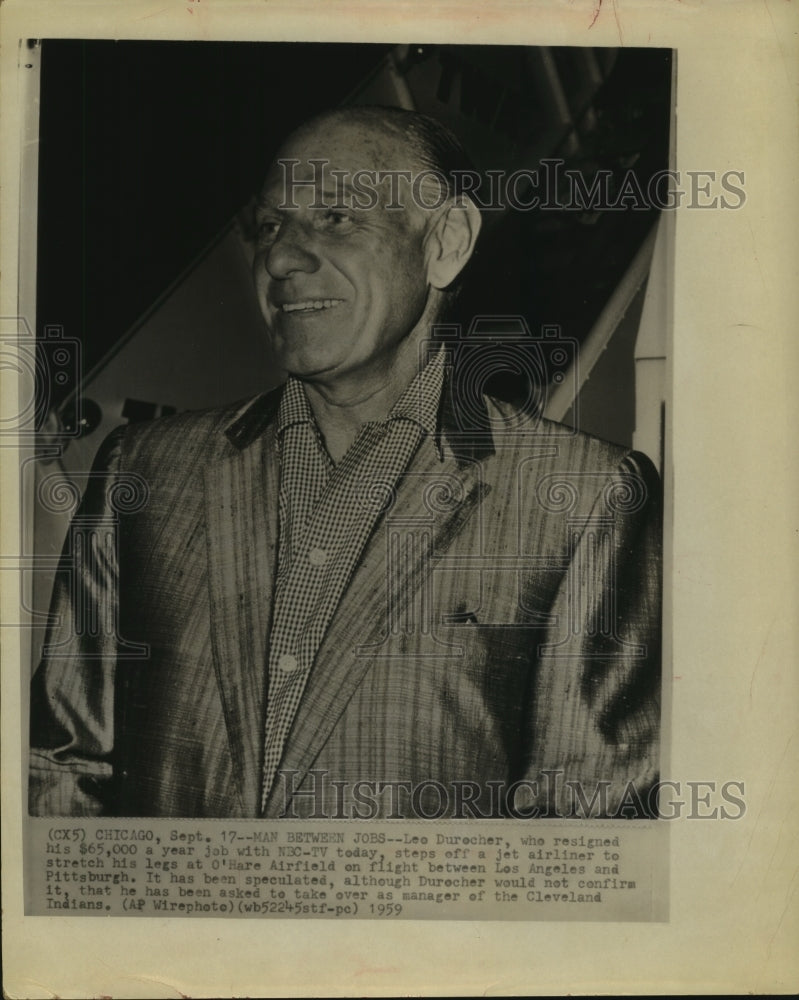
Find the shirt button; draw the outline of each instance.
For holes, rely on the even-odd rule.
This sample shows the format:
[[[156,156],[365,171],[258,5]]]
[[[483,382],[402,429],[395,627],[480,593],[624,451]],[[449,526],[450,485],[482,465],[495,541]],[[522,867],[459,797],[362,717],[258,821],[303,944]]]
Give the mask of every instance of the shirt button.
[[[300,664],[299,663],[298,658],[291,654],[282,654],[279,659],[278,664],[279,669],[286,672],[292,672],[298,669]]]
[[[308,556],[310,562],[313,566],[320,567],[327,561],[327,552],[319,547],[314,547],[309,551]]]

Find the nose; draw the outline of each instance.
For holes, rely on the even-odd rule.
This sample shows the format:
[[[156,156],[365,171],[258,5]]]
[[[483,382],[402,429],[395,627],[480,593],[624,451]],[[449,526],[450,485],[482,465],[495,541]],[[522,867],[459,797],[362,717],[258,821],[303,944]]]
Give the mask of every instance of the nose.
[[[313,250],[312,238],[299,220],[285,218],[282,222],[275,238],[264,257],[264,266],[271,277],[278,280],[288,278],[297,272],[313,273],[319,266],[319,260]]]

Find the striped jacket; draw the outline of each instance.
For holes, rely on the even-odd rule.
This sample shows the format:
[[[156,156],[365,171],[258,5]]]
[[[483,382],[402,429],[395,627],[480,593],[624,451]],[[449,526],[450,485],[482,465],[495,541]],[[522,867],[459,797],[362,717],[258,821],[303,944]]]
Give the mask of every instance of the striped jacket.
[[[318,650],[264,814],[260,811],[268,650],[277,543],[279,466],[274,436],[280,388],[241,407],[178,416],[116,430],[102,447],[67,542],[53,598],[51,626],[32,688],[30,811],[38,815],[395,817],[581,814],[588,802],[603,816],[642,802],[658,776],[661,489],[646,457],[532,416],[488,396],[466,413],[444,392],[438,441],[426,435],[401,479],[375,504],[374,527]]]

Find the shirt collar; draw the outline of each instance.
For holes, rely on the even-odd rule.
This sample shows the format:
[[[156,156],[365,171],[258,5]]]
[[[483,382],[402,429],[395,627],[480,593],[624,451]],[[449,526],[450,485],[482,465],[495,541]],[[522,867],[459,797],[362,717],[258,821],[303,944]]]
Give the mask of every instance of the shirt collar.
[[[302,423],[315,423],[312,411],[303,387],[301,381],[293,377],[289,377],[284,388],[277,414],[277,432],[280,437],[290,425]]]
[[[388,420],[406,419],[415,422],[429,435],[433,437],[437,435],[438,416],[445,375],[445,352],[440,348],[408,385],[389,413]]]
[[[445,353],[440,348],[427,364],[411,381],[392,408],[385,422],[403,419],[415,422],[431,437],[437,438],[438,416],[445,373]],[[290,376],[285,385],[277,414],[277,432],[279,436],[291,425],[302,423],[316,423],[301,380]]]

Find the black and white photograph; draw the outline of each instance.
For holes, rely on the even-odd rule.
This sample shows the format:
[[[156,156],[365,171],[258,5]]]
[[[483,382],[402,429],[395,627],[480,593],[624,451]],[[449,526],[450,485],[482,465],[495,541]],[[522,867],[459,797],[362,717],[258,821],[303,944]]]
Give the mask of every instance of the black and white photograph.
[[[33,815],[393,819],[656,816],[660,717],[661,499],[667,290],[648,280],[670,183],[671,53],[657,49],[100,42],[42,41],[37,310],[40,363],[55,377],[43,383],[35,536],[53,555],[69,527],[31,697],[30,809]],[[296,88],[276,114],[270,102],[289,69],[314,85]],[[85,372],[52,363],[71,349]],[[62,233],[81,233],[65,261]]]

